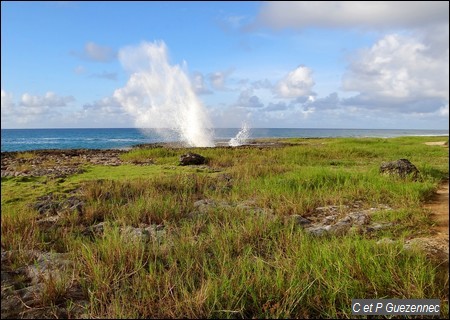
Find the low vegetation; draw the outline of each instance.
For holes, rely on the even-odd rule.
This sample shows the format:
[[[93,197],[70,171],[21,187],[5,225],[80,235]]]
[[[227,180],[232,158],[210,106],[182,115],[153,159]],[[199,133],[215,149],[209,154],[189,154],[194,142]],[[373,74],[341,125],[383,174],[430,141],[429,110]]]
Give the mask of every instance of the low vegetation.
[[[207,165],[178,167],[178,157],[189,150],[159,146],[135,149],[121,155],[122,160],[137,163],[114,166],[88,165],[84,172],[64,178],[40,177],[2,177],[1,244],[3,250],[15,252],[7,263],[11,270],[33,262],[27,253],[31,250],[67,253],[74,265],[71,273],[60,279],[47,279],[41,305],[54,306],[61,304],[70,305],[71,299],[63,299],[70,284],[77,283],[86,301],[85,317],[97,318],[351,318],[351,298],[441,298],[441,317],[448,318],[448,272],[418,251],[404,249],[400,242],[381,245],[376,242],[384,237],[402,240],[429,234],[433,223],[428,212],[421,206],[431,196],[441,181],[448,179],[448,148],[424,145],[424,141],[438,141],[439,137],[403,137],[393,138],[285,139],[270,147],[247,146],[188,149],[206,157]],[[291,215],[313,216],[317,207],[333,205],[350,207],[356,205],[362,210],[383,205],[392,209],[378,211],[371,216],[375,222],[392,223],[392,227],[369,233],[356,232],[343,236],[315,237],[289,219]],[[61,201],[72,196],[82,202],[82,206],[62,207],[57,210],[59,219],[52,225],[38,223],[42,216],[34,204],[48,194]],[[381,162],[408,158],[420,170],[420,179],[416,181],[378,174]],[[123,232],[127,228],[143,228],[149,226],[157,229],[145,241]],[[201,211],[195,203],[204,199],[226,204]],[[32,158],[31,153],[16,156],[19,160]],[[101,224],[101,233],[93,230]]]

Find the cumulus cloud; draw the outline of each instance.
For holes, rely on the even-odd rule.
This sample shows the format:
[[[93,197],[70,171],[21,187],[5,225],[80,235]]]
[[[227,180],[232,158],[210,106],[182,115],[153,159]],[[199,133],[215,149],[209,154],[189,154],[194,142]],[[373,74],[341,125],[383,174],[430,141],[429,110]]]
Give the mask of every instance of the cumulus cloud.
[[[103,98],[83,105],[81,110],[76,111],[71,115],[72,119],[72,122],[80,123],[87,127],[128,127],[132,126],[133,120],[123,109],[119,102],[113,97],[105,97]]]
[[[85,46],[83,51],[82,54],[78,54],[83,58],[91,61],[100,62],[109,62],[115,59],[116,57],[116,53],[111,47],[99,45],[93,42],[88,42]]]
[[[246,108],[262,108],[264,105],[261,101],[258,96],[254,95],[254,92],[252,88],[249,88],[244,90],[240,93],[237,103],[236,101],[236,105],[237,107]]]
[[[113,97],[105,97],[105,98],[95,101],[92,103],[88,103],[83,105],[83,108],[84,112],[87,112],[91,114],[94,113],[98,113],[102,115],[125,115],[126,113],[123,109],[120,103]]]
[[[440,115],[448,118],[449,114],[449,105],[447,102],[447,104],[439,108],[438,112]]]
[[[308,105],[317,109],[318,110],[335,109],[339,107],[340,107],[340,100],[337,93],[335,92],[334,92],[323,98],[312,98],[308,100]]]
[[[303,66],[299,66],[294,70],[288,73],[285,78],[280,81],[277,85],[275,90],[279,97],[284,98],[297,98],[299,97],[313,95],[312,88],[315,84],[312,77],[312,71],[307,67]]]
[[[13,100],[13,96],[12,94],[5,91],[6,90],[1,89],[1,114],[2,116],[6,116],[11,114],[14,112],[15,104]]]
[[[45,122],[57,118],[61,115],[60,108],[67,107],[71,102],[75,101],[75,98],[71,96],[60,96],[53,92],[48,92],[43,95],[34,95],[27,93],[22,94],[18,102],[14,101],[12,94],[7,92],[2,89],[1,94],[1,102],[2,126],[3,124],[3,116],[6,120],[5,125],[9,127],[14,126],[14,124],[29,124],[33,123],[36,127],[40,127]]]
[[[407,2],[399,1],[282,1],[270,1],[263,4],[259,13],[256,24],[270,27],[275,29],[288,28],[323,27],[361,27],[376,28],[397,27],[416,27],[433,24],[440,22],[447,22],[449,17],[449,3],[446,1],[411,1]]]
[[[275,86],[274,91],[279,99],[296,99],[298,105],[293,104],[292,100],[285,103],[271,101],[264,110],[283,111],[304,107],[316,110],[316,114],[327,114],[332,124],[347,115],[358,115],[362,120],[367,118],[387,120],[395,115],[407,121],[421,117],[427,121],[435,117],[437,122],[442,122],[442,117],[448,116],[449,84],[449,3],[441,1],[418,1],[414,2],[390,1],[355,2],[347,1],[303,1],[293,2],[274,1],[263,3],[254,24],[248,25],[249,29],[263,27],[274,29],[335,28],[349,28],[384,31],[385,33],[372,45],[354,53],[343,75],[340,90],[356,92],[354,96],[341,99],[336,92],[322,98],[317,97],[312,91],[314,83],[310,73],[296,69],[290,73]],[[311,101],[298,100],[307,96],[312,97]]]
[[[385,108],[396,108],[403,111],[416,112],[433,112],[449,102],[449,63],[448,26],[442,35],[442,41],[437,41],[435,37],[429,42],[426,38],[422,39],[394,34],[386,35],[371,47],[361,50],[353,59],[343,77],[342,86],[344,90],[360,92],[357,96],[345,100],[343,104]],[[442,49],[446,42],[446,49]]]
[[[41,96],[36,95],[32,95],[28,93],[23,94],[20,102],[20,106],[27,108],[35,108],[56,107],[65,107],[69,103],[74,101],[76,99],[72,96],[64,96],[66,97],[59,96],[53,92],[47,92],[45,95]]]

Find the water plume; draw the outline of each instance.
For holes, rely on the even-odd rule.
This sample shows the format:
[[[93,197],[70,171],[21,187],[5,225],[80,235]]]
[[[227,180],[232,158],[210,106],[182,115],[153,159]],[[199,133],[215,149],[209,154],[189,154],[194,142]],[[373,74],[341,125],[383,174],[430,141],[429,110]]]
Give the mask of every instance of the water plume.
[[[153,43],[143,42],[138,46],[132,46],[121,49],[118,56],[123,67],[130,72],[130,77],[126,85],[122,88],[115,90],[114,96],[126,111],[134,117],[136,128],[155,128],[159,134],[167,137],[167,129],[174,131],[182,142],[189,147],[213,147],[214,143],[210,120],[204,107],[197,97],[186,74],[179,65],[170,65],[168,57],[168,49],[164,42],[158,41]]]
[[[250,129],[247,123],[244,122],[242,125],[241,130],[237,133],[235,137],[231,139],[230,140],[228,144],[233,147],[240,146],[246,144],[250,136]]]

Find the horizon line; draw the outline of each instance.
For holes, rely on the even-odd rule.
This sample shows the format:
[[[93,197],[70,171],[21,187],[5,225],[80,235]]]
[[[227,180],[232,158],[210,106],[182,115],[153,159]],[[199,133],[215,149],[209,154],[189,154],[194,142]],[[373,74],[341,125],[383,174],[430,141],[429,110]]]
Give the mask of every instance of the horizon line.
[[[323,128],[313,127],[251,127],[248,129],[294,129],[317,130],[411,130],[434,131],[449,131],[449,128],[442,129],[438,129],[408,128],[344,128],[340,127],[332,128],[321,127]],[[127,129],[150,130],[172,130],[176,131],[176,129],[170,128],[148,128],[126,127],[55,127],[53,128],[1,128],[1,130],[63,130],[67,129],[69,130],[78,129],[82,130],[103,129]],[[243,129],[240,127],[216,127],[212,128],[208,128],[208,130],[223,129]]]

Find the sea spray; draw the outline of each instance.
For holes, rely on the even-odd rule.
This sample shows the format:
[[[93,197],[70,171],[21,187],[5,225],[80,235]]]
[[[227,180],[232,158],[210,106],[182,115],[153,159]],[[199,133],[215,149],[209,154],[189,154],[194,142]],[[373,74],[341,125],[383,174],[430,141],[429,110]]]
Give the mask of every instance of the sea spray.
[[[229,146],[236,147],[236,146],[240,146],[246,144],[250,136],[250,129],[247,123],[243,123],[241,129],[234,138],[230,139],[229,144]]]
[[[119,51],[118,57],[123,67],[130,72],[130,77],[125,87],[115,90],[114,96],[126,111],[134,117],[136,127],[141,128],[155,128],[160,135],[167,137],[167,129],[171,129],[185,145],[192,147],[213,147],[214,143],[210,120],[206,111],[193,90],[188,77],[179,65],[169,65],[167,47],[163,41],[151,43],[143,42],[138,46],[125,47]]]

